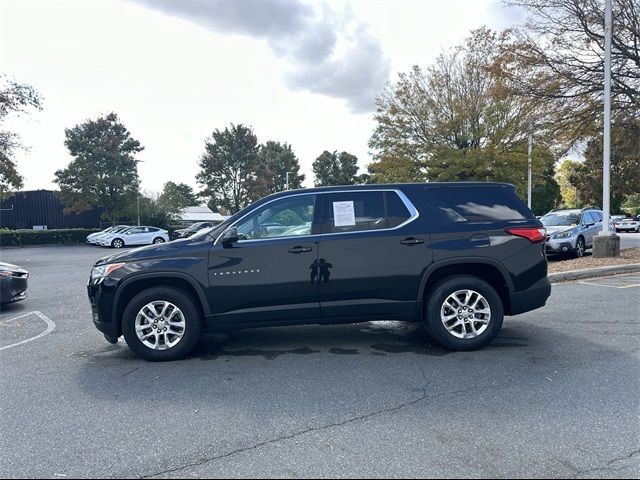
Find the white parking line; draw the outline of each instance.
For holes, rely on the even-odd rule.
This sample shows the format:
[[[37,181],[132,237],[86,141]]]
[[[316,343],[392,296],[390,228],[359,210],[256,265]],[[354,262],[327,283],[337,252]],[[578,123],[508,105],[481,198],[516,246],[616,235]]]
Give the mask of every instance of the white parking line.
[[[12,348],[34,341],[43,337],[49,334],[55,330],[56,324],[50,319],[39,311],[31,312],[19,315],[8,320],[0,321],[0,324],[6,324],[14,321],[28,316],[34,314],[47,324],[47,329],[43,332],[35,336],[25,340],[12,344],[2,347],[0,347],[0,351],[5,350]]]

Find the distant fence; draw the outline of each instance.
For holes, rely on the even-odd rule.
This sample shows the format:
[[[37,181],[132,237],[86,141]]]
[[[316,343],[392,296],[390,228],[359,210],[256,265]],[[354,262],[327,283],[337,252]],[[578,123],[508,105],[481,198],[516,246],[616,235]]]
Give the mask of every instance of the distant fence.
[[[30,229],[43,226],[49,229],[92,228],[98,228],[102,225],[101,218],[102,211],[97,209],[77,214],[73,213],[69,214],[64,214],[64,206],[55,195],[53,191],[44,190],[16,192],[13,196],[0,202],[0,228],[19,229]]]

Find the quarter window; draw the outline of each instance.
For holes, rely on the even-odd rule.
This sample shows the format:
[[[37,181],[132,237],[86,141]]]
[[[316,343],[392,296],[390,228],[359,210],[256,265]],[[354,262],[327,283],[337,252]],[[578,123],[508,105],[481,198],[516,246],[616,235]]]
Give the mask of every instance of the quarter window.
[[[314,216],[316,195],[301,195],[276,201],[266,205],[239,222],[237,228],[240,242],[250,240],[272,238],[292,237],[310,235]]]

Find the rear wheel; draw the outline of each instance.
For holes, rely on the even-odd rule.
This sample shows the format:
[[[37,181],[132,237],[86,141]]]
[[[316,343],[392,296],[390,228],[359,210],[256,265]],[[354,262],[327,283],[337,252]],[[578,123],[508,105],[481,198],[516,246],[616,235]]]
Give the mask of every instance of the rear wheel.
[[[201,337],[202,327],[202,320],[200,312],[190,294],[179,289],[173,289],[165,287],[156,287],[145,290],[134,297],[126,307],[123,316],[123,334],[128,345],[137,356],[149,361],[169,361],[183,358],[191,352]]]
[[[114,239],[111,244],[112,247],[117,249],[125,247],[124,246],[124,241],[120,239]]]
[[[158,244],[165,243],[165,241],[162,237],[158,237],[153,240],[153,244]]]
[[[448,349],[463,351],[475,350],[485,346],[495,339],[502,327],[504,312],[502,301],[495,289],[485,281],[477,277],[463,275],[443,279],[432,288],[426,306],[426,324],[428,332],[437,342]]]

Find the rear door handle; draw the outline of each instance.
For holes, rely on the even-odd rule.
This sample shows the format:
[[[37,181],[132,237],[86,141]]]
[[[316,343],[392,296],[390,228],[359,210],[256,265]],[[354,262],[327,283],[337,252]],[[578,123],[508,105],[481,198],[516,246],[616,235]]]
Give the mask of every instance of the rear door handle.
[[[297,254],[311,252],[313,248],[309,247],[305,247],[297,246],[299,247],[295,247],[288,250],[289,253]]]
[[[401,244],[406,245],[413,245],[422,244],[424,243],[424,239],[418,238],[408,238],[400,242]]]

